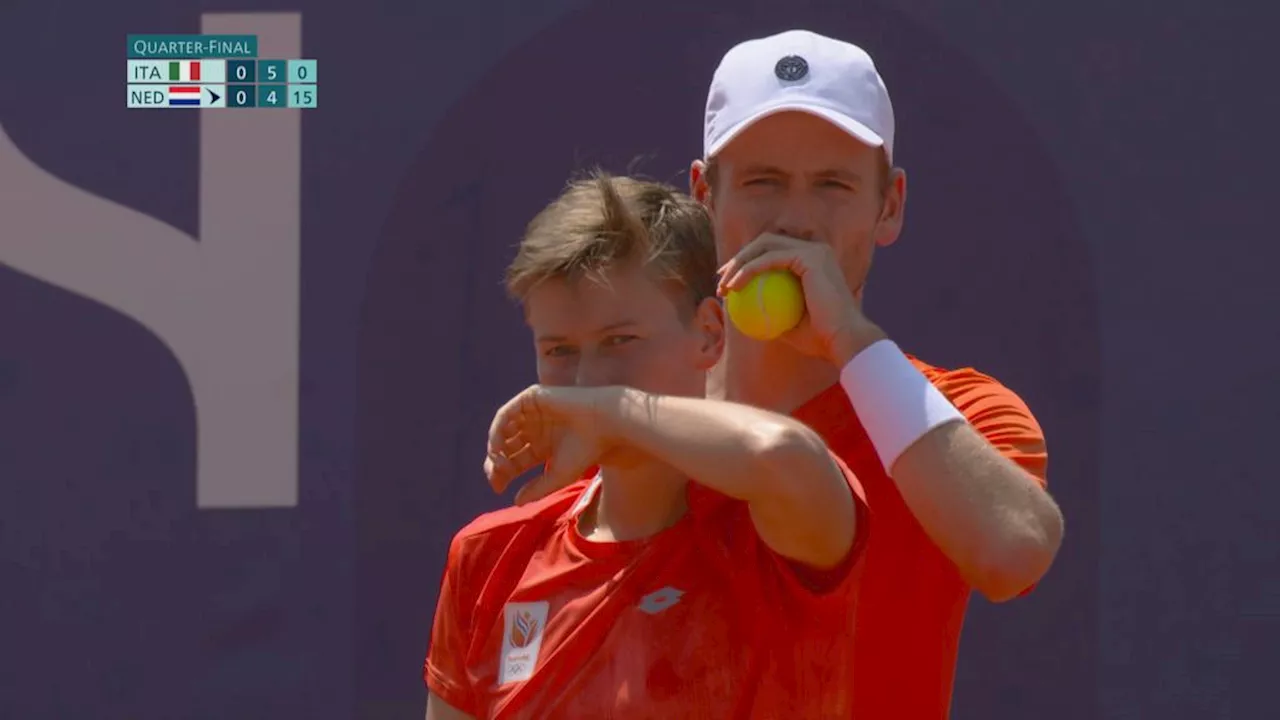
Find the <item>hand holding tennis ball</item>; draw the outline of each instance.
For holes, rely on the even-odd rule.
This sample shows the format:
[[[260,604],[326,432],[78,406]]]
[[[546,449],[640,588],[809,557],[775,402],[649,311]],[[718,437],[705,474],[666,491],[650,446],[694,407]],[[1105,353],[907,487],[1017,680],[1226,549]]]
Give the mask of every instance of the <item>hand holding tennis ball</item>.
[[[800,239],[766,232],[750,241],[719,269],[718,293],[726,299],[731,320],[745,335],[762,340],[778,339],[805,354],[826,359],[841,369],[862,349],[886,337],[885,333],[864,316],[832,247],[816,239]]]
[[[726,302],[728,314],[735,326],[745,335],[757,340],[766,341],[775,339],[798,325],[805,313],[804,293],[800,280],[788,270],[767,270],[755,276],[742,287],[728,292]]]

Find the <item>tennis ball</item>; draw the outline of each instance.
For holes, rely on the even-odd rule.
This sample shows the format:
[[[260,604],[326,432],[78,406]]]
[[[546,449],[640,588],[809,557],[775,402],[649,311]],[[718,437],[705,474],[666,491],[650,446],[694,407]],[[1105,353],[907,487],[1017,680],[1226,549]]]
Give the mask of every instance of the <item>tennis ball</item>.
[[[805,310],[804,297],[801,282],[797,276],[787,270],[767,270],[753,277],[745,286],[729,292],[726,299],[728,313],[733,323],[744,335],[759,340],[773,340],[796,326],[803,317]]]

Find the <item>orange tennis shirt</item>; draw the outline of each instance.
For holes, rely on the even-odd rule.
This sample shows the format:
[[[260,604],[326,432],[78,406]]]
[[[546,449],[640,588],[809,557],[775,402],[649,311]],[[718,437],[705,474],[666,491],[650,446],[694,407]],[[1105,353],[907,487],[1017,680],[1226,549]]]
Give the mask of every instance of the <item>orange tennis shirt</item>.
[[[842,386],[836,384],[795,411],[793,416],[818,431],[861,481],[874,514],[875,529],[868,541],[857,616],[853,675],[854,711],[851,717],[861,720],[942,720],[948,718],[961,628],[971,590],[952,563],[931,540],[909,510],[892,479],[886,473]],[[1025,403],[997,381],[972,369],[942,370],[911,358],[914,365],[955,405],[977,431],[1006,456],[1043,484],[1046,480],[1047,455],[1043,433]]]
[[[476,718],[746,719],[847,717],[852,710],[850,677],[853,672],[853,616],[869,522],[862,490],[854,476],[837,460],[855,496],[858,521],[854,547],[838,568],[818,573],[803,569],[772,552],[758,537],[745,504],[690,483],[689,510],[675,525],[648,539],[615,543],[589,542],[578,532],[578,520],[598,487],[599,480],[581,482],[536,502],[483,515],[459,532],[451,543],[423,676],[428,687],[438,698]]]

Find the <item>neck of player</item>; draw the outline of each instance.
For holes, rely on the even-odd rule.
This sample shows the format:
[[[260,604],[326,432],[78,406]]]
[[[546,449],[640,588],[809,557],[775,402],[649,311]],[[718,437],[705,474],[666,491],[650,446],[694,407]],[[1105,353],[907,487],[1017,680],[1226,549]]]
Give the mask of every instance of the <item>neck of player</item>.
[[[725,398],[731,401],[746,404],[784,414],[789,414],[839,381],[839,369],[826,360],[803,353],[781,341],[767,342],[754,341],[732,331],[726,339],[726,365],[722,369]]]
[[[656,462],[648,462],[626,467],[602,467],[600,486],[590,507],[582,516],[580,530],[586,539],[597,542],[623,542],[652,536],[675,524],[687,510],[686,495],[687,478],[673,468]]]

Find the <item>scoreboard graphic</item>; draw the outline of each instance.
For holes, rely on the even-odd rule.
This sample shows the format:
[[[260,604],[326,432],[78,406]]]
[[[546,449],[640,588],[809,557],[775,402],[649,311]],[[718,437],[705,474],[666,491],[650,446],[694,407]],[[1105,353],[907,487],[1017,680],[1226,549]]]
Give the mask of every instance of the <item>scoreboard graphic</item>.
[[[257,57],[258,43],[255,35],[128,35],[127,107],[141,109],[206,108],[281,108],[312,109],[317,107],[317,62],[313,59],[264,59]]]

